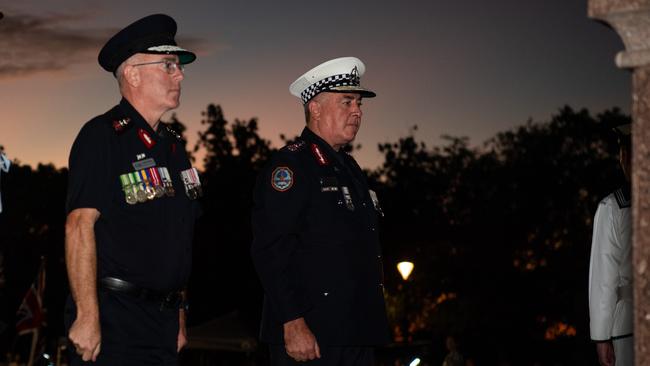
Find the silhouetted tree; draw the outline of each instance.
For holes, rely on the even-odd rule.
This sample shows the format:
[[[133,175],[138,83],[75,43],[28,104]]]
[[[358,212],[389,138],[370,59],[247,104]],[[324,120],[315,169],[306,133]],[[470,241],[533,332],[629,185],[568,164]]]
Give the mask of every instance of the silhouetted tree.
[[[558,335],[547,330],[566,325],[564,336],[570,338],[573,329],[584,335],[588,332],[586,314],[586,281],[591,231],[591,218],[599,200],[620,183],[613,142],[603,126],[615,120],[629,119],[614,108],[594,118],[585,110],[577,111],[565,106],[549,122],[528,124],[499,134],[481,149],[469,149],[467,139],[446,137],[447,146],[430,149],[410,136],[379,146],[385,157],[384,163],[373,175],[385,207],[386,214],[383,237],[388,271],[388,296],[397,294],[400,280],[393,269],[396,262],[404,258],[413,259],[416,264],[414,278],[420,312],[412,314],[413,330],[426,329],[433,331],[434,337],[442,338],[445,334],[461,332],[476,339],[489,363],[495,362],[499,349],[514,356],[513,362],[521,362],[550,343],[544,338]],[[572,338],[581,345],[586,348],[586,338]]]
[[[9,172],[2,177],[3,211],[0,215],[0,251],[3,255],[5,280],[4,287],[0,287],[0,351],[3,356],[15,337],[16,312],[23,297],[36,275],[41,255],[47,258],[47,285],[43,304],[48,311],[48,328],[44,331],[54,339],[63,332],[62,325],[62,317],[67,284],[63,259],[63,247],[67,169],[57,169],[53,166],[39,164],[35,170],[15,160]]]
[[[251,238],[250,213],[252,202],[252,191],[258,171],[269,157],[272,151],[269,141],[259,137],[256,118],[246,121],[236,120],[231,124],[225,119],[221,107],[210,104],[203,114],[205,130],[199,133],[199,138],[194,148],[198,156],[203,156],[204,167],[202,177],[204,183],[203,214],[197,226],[193,276],[190,286],[194,306],[203,318],[217,315],[233,309],[247,310],[253,319],[259,318],[260,306],[262,292],[250,259],[249,251]]]

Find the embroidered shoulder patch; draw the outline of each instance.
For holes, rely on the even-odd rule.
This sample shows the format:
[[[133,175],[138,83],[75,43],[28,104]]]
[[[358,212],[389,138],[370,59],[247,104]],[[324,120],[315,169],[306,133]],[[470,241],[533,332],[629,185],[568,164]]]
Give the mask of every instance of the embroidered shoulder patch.
[[[288,190],[292,187],[293,183],[293,172],[287,167],[281,166],[274,169],[271,176],[271,184],[274,189],[278,191],[283,192]]]

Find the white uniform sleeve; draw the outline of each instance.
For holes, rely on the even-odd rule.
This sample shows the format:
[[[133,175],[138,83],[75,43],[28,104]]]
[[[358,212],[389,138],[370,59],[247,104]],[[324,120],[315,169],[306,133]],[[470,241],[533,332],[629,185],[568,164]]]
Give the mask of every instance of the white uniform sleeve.
[[[8,172],[11,164],[11,161],[7,158],[5,154],[0,154],[0,170],[5,171],[3,172]]]
[[[620,262],[619,248],[616,244],[616,234],[614,224],[612,202],[607,200],[600,204],[595,215],[594,221],[589,276],[589,298],[590,330],[591,340],[598,341],[611,339],[614,315],[617,299],[618,273]]]

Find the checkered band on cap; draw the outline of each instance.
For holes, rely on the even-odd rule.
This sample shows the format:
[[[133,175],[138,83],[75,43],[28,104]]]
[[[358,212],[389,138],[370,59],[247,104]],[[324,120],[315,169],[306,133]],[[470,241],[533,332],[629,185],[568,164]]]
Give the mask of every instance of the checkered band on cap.
[[[305,104],[316,95],[324,91],[330,90],[330,88],[342,86],[360,86],[360,79],[356,67],[350,73],[344,74],[334,75],[321,80],[313,84],[304,90],[301,94],[301,101]]]

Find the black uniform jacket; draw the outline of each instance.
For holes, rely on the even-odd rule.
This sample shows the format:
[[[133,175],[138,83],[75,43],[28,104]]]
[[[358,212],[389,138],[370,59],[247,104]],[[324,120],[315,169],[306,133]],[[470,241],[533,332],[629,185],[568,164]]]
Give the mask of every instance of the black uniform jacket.
[[[383,294],[381,253],[377,228],[380,209],[378,204],[373,203],[364,174],[352,157],[344,152],[337,152],[306,127],[298,141],[281,149],[259,175],[254,193],[252,257],[265,291],[261,330],[261,340],[271,343],[283,343],[283,323],[303,316],[321,346],[377,345],[388,342],[388,331]]]
[[[94,118],[83,126],[72,147],[69,160],[69,178],[66,208],[68,213],[76,208],[96,208],[101,214],[95,226],[98,278],[109,276],[119,278],[153,290],[166,291],[178,290],[184,287],[190,274],[192,236],[198,204],[186,195],[180,172],[190,168],[183,141],[162,124],[156,132],[124,98],[119,104],[104,114]],[[174,197],[165,195],[133,204],[127,203],[120,176],[127,173],[132,173],[152,164],[157,168],[166,167],[175,192]]]

